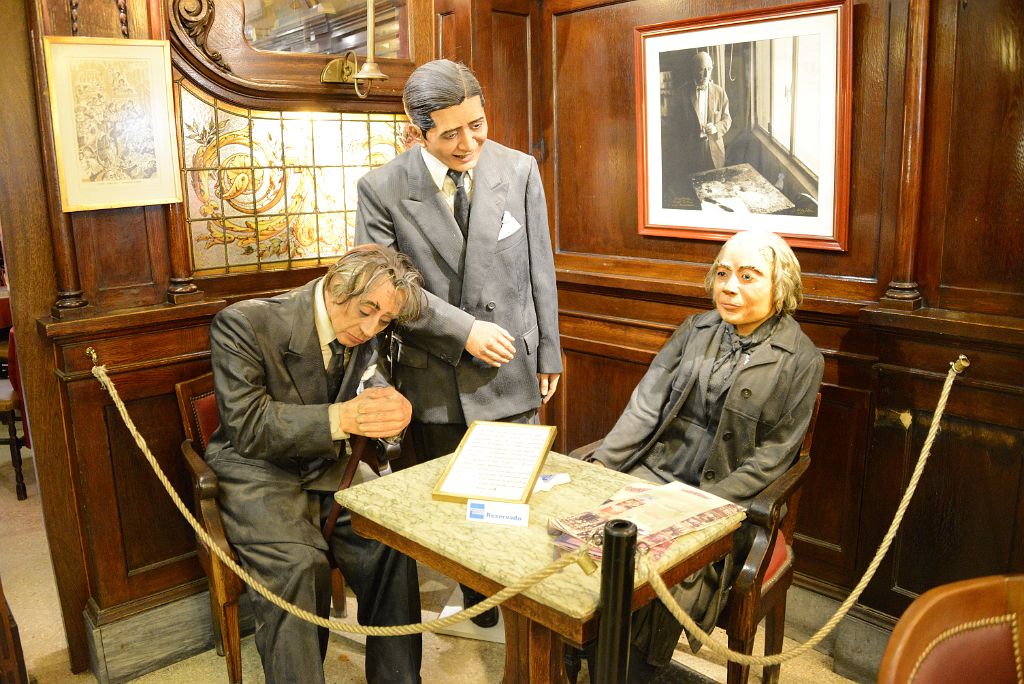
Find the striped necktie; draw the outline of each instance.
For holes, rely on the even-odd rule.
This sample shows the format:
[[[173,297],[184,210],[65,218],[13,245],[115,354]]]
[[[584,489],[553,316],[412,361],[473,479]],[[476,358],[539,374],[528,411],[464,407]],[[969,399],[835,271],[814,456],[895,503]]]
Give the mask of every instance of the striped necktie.
[[[454,217],[463,235],[464,239],[468,240],[468,225],[470,210],[470,205],[468,196],[463,183],[465,173],[449,169],[447,175],[454,182],[456,189],[454,204]]]

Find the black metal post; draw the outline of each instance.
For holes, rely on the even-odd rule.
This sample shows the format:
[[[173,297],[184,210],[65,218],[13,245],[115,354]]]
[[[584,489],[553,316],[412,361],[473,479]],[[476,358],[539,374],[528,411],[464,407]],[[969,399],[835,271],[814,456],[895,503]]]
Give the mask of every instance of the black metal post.
[[[634,580],[634,560],[637,530],[634,523],[623,520],[612,520],[607,523],[604,529],[600,607],[600,619],[596,660],[596,672],[592,674],[595,684],[619,684],[626,681],[628,668],[631,627],[631,608]]]

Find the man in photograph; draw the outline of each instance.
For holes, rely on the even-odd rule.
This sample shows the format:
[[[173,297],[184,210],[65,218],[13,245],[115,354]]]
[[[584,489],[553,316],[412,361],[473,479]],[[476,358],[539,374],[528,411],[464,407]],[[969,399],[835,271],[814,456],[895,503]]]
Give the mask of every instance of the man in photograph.
[[[710,54],[704,50],[692,54],[689,67],[691,78],[675,89],[669,101],[663,126],[664,182],[666,201],[671,202],[671,198],[692,195],[691,178],[693,174],[725,166],[724,137],[732,123],[726,91],[711,81],[714,66]]]

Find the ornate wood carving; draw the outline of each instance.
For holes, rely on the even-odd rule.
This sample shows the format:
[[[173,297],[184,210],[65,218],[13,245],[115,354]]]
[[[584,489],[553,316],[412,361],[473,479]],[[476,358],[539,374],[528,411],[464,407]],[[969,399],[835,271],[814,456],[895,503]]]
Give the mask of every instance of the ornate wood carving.
[[[124,38],[129,38],[129,32],[127,8],[127,0],[117,0],[118,14],[121,33]]]
[[[168,249],[170,256],[170,275],[166,298],[169,303],[181,303],[185,301],[196,301],[203,298],[203,293],[193,281],[191,274],[188,251],[187,236],[188,229],[185,220],[181,203],[177,203],[168,206],[168,214],[169,228],[167,232],[168,240]]]
[[[79,5],[79,0],[70,0],[69,6],[71,19],[71,34],[74,38],[78,36],[80,27],[78,15]]]
[[[215,7],[214,0],[174,0],[174,15],[192,41],[203,53],[210,60],[225,72],[231,72],[231,68],[226,63],[220,53],[207,47],[206,42],[215,17]]]
[[[903,141],[896,246],[896,259],[894,277],[880,301],[880,306],[908,310],[920,308],[924,304],[915,275],[915,257],[917,250],[920,210],[925,109],[926,69],[928,43],[929,1],[916,0],[910,3],[908,27],[906,77],[904,87],[905,104],[903,122]]]

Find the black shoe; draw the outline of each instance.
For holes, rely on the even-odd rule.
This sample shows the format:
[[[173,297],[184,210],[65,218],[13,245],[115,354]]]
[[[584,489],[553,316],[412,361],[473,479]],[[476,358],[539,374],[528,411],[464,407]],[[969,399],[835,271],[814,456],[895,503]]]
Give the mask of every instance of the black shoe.
[[[496,626],[499,620],[499,610],[497,607],[493,607],[474,617],[470,618],[473,623],[482,628],[490,628]]]
[[[469,619],[479,627],[486,628],[494,627],[499,622],[499,612],[497,607],[493,607],[474,617]],[[464,608],[469,608],[481,602],[487,598],[484,595],[466,586],[461,585],[463,596],[463,602]]]

